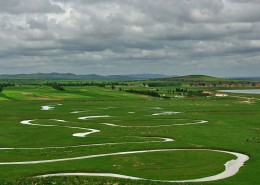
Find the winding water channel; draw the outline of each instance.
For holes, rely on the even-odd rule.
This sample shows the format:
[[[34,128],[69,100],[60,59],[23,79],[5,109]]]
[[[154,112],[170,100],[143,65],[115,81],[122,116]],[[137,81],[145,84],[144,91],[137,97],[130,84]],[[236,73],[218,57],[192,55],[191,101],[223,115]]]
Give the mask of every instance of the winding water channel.
[[[129,179],[144,180],[166,182],[196,182],[213,181],[222,179],[230,177],[236,174],[239,170],[249,158],[247,155],[235,152],[221,150],[203,149],[172,149],[166,148],[164,149],[145,150],[131,151],[120,152],[101,154],[91,155],[87,155],[76,157],[65,158],[44,160],[24,161],[14,162],[0,162],[0,165],[19,165],[32,164],[53,163],[57,162],[78,160],[101,157],[110,156],[128,155],[142,153],[149,153],[171,151],[207,151],[223,153],[231,154],[237,157],[235,160],[228,161],[225,165],[225,170],[218,174],[212,176],[195,179],[183,180],[155,180],[123,175],[119,174],[107,173],[67,173],[45,174],[36,177],[64,176],[94,176],[111,177]],[[141,143],[164,142],[172,142],[175,140],[171,138],[154,137],[150,137],[151,141],[129,142],[108,143],[92,144],[83,145],[63,146],[55,146],[36,148],[0,148],[0,150],[32,150],[53,149],[70,148],[91,146],[112,145],[118,145],[134,143]],[[71,126],[69,121],[64,120],[60,119],[48,119],[54,122],[61,122],[69,124],[65,126],[61,126],[56,124],[46,125],[33,123],[38,120],[23,120],[19,123],[27,126],[50,127],[61,127],[70,129],[74,129],[85,130],[85,132],[74,133],[72,136],[77,137],[87,137],[87,135],[98,133],[103,131],[91,128],[77,127]],[[118,125],[110,123],[99,123],[101,124],[112,127],[156,127],[175,126],[179,126],[201,124],[205,124],[209,121],[203,120],[187,120],[187,123],[164,125],[164,124],[153,126],[128,126]],[[81,120],[95,119],[107,117],[111,117],[108,115],[101,115],[99,116],[93,116],[77,117]],[[154,113],[150,116],[156,116],[174,114],[178,114],[181,112],[171,112],[170,111],[166,112]],[[46,111],[47,110],[51,111],[56,106],[42,106],[42,110]],[[78,114],[83,111],[75,111],[70,113]]]

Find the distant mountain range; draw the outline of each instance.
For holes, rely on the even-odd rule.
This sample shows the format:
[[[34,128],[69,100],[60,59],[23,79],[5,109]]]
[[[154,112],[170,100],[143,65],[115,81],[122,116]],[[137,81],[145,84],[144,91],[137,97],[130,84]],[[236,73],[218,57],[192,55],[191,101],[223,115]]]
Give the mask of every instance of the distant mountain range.
[[[139,74],[119,75],[109,75],[105,76],[93,74],[83,75],[78,75],[71,73],[57,73],[53,72],[55,73],[42,73],[24,74],[4,75],[0,75],[0,79],[10,80],[13,79],[27,79],[50,80],[120,80],[124,81],[129,80],[142,80],[151,79],[166,78],[170,77],[170,76],[158,74]]]
[[[221,78],[204,75],[191,75],[181,76],[171,75],[171,76],[159,74],[138,74],[116,75],[109,75],[105,76],[93,74],[83,75],[78,75],[71,73],[58,73],[55,72],[51,73],[44,73],[22,74],[14,74],[0,75],[0,79],[5,80],[29,80],[33,79],[38,80],[117,80],[121,81],[136,80],[158,79],[162,79],[168,81],[223,81],[238,80],[259,81],[260,77],[239,77],[225,78]]]

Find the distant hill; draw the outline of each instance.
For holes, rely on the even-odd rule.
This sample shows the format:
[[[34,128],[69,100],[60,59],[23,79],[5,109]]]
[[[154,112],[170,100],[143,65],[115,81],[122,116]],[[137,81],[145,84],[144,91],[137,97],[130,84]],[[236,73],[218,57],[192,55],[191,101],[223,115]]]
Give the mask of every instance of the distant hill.
[[[124,81],[129,80],[142,80],[160,78],[164,78],[169,77],[169,76],[158,74],[139,74],[119,75],[111,75],[103,76],[94,74],[82,75],[78,75],[71,73],[57,73],[53,72],[55,73],[44,73],[24,74],[4,75],[0,75],[0,79],[10,80],[13,79],[20,79],[27,80],[31,79],[44,80],[120,80]]]
[[[204,75],[187,75],[185,76],[181,76],[166,78],[164,78],[164,80],[169,81],[230,81],[230,79],[224,78],[215,77]]]
[[[232,77],[231,79],[239,80],[243,80],[254,81],[260,81],[260,77]]]

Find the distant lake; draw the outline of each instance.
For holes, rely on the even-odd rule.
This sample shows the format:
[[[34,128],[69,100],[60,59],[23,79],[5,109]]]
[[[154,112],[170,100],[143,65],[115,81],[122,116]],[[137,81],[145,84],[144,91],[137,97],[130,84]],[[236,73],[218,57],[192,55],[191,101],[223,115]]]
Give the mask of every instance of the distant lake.
[[[219,90],[219,92],[236,93],[251,94],[260,94],[260,89],[248,89],[246,90]]]

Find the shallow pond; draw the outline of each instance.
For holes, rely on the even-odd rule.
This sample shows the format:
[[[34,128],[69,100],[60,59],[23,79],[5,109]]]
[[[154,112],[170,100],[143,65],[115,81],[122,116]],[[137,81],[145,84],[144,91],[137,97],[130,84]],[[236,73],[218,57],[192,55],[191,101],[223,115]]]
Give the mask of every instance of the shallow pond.
[[[260,94],[260,89],[248,89],[246,90],[219,90],[219,92],[236,93],[251,94]]]

